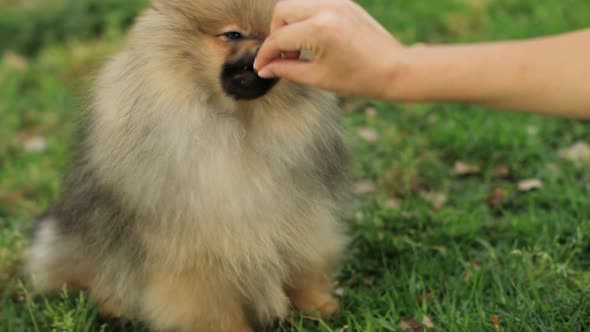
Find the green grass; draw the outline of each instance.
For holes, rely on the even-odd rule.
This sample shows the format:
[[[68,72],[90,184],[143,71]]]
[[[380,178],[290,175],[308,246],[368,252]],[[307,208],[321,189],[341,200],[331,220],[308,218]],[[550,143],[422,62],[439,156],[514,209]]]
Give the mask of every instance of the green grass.
[[[337,276],[342,293],[343,315],[321,324],[298,316],[277,331],[399,331],[402,317],[430,318],[437,331],[496,331],[491,316],[498,316],[500,331],[590,331],[590,163],[572,163],[559,157],[558,150],[581,140],[590,141],[590,126],[584,123],[536,116],[496,112],[476,107],[448,104],[402,106],[364,100],[346,114],[347,139],[353,152],[353,172],[356,179],[376,183],[376,191],[360,195],[348,221],[353,240]],[[27,57],[20,61],[2,60],[0,71],[0,331],[146,331],[139,323],[123,325],[99,319],[82,294],[64,294],[49,298],[32,298],[21,284],[18,269],[32,221],[57,195],[73,131],[72,119],[84,95],[88,78],[106,56],[117,50],[117,43],[143,1],[45,1],[43,6],[23,5],[34,1],[0,1],[0,54],[12,50]],[[590,25],[590,2],[583,0],[445,0],[433,1],[367,0],[359,1],[403,41],[456,42],[528,37],[561,32]],[[450,174],[457,160],[479,166],[479,174],[460,176]],[[537,191],[522,192],[517,189],[518,180],[539,178],[545,186]],[[46,146],[38,150],[24,148],[35,137],[42,138]],[[367,128],[378,134],[373,142],[362,138],[358,130]],[[498,166],[510,166],[510,175],[501,178],[493,175]],[[502,189],[497,205],[486,202],[496,189]],[[436,209],[427,197],[446,198]],[[391,200],[398,201],[400,207],[391,207]]]

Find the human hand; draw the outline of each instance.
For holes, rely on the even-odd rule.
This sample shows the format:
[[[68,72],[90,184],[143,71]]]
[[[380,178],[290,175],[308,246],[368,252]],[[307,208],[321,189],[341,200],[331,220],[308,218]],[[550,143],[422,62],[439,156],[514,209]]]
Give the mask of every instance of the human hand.
[[[279,77],[345,95],[353,95],[371,98],[387,99],[396,62],[396,58],[405,48],[386,30],[360,6],[349,0],[280,0],[276,6],[271,26],[271,33],[260,49],[255,64],[259,76],[266,78]],[[311,52],[311,59],[301,60],[298,55],[303,51]]]

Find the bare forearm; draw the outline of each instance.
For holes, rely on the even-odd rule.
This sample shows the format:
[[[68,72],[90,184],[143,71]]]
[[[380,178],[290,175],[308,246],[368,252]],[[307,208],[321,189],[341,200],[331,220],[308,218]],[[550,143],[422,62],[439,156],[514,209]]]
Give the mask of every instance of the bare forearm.
[[[278,2],[273,19],[272,32],[261,48],[255,66],[260,76],[266,78],[279,77],[342,94],[397,101],[431,102],[444,101],[465,102],[510,110],[532,112],[565,117],[590,119],[590,29],[558,36],[519,41],[445,46],[426,45],[406,47],[400,43],[365,11],[352,1],[330,0],[284,0]],[[301,61],[284,54],[297,53],[303,50],[312,51],[312,61]]]
[[[451,101],[466,102],[507,109],[576,118],[590,119],[590,29],[558,36],[522,41],[450,46],[413,46],[396,55],[394,72],[389,99],[403,101],[433,102],[438,101]]]

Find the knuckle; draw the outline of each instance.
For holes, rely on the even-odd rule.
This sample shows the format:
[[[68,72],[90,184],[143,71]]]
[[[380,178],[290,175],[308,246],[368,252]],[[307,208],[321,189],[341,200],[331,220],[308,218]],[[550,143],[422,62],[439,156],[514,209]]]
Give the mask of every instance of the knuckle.
[[[336,27],[335,26],[337,21],[337,16],[330,12],[320,14],[316,20],[314,20],[312,25],[315,31],[319,33],[325,33]]]
[[[349,5],[348,1],[336,0],[332,0],[331,6],[335,12],[342,12],[348,9],[350,4]]]
[[[278,45],[283,38],[283,34],[282,31],[276,31],[268,36],[265,40],[262,47],[266,46],[271,49],[274,48],[278,47]]]
[[[266,62],[273,57],[273,53],[275,53],[277,48],[276,43],[271,40],[267,40],[260,48],[258,51],[257,55],[257,59],[261,62]]]

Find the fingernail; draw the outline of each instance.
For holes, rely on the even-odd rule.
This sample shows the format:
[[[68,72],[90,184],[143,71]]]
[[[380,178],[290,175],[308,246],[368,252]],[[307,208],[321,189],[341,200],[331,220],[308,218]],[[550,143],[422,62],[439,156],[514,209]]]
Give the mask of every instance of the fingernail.
[[[274,74],[268,69],[265,68],[259,71],[258,72],[258,76],[265,79],[269,79],[274,78]]]
[[[258,60],[256,57],[253,64],[253,68],[256,70],[258,70]]]

